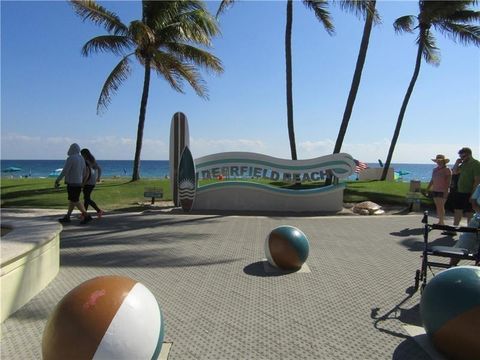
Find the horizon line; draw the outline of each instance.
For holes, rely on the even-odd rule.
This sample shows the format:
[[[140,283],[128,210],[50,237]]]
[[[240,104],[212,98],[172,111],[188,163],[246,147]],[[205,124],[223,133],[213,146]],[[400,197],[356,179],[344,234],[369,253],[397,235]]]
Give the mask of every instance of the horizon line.
[[[54,159],[5,159],[1,158],[0,161],[65,161],[66,158]],[[135,160],[129,159],[95,159],[98,161],[131,161],[133,162]],[[405,164],[422,165],[426,165],[431,163],[424,163],[404,162],[393,162],[390,164]],[[169,159],[160,159],[154,160],[148,159],[142,160],[142,159],[139,161],[169,161]],[[378,161],[366,161],[360,160],[368,164],[378,164]],[[297,159],[300,160],[306,160],[304,159]],[[434,165],[433,162],[432,165]]]

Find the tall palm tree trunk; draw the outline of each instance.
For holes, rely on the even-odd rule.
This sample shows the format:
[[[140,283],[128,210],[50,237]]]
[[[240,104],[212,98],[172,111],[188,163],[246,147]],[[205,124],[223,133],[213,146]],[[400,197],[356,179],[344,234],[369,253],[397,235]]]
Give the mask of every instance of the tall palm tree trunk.
[[[352,112],[358,91],[369,43],[370,36],[374,18],[373,13],[375,10],[376,1],[374,0],[370,2],[372,5],[371,12],[369,11],[366,18],[360,47],[357,59],[355,70],[343,117],[337,138],[333,153],[339,153],[341,149]]]
[[[365,63],[374,16],[376,0],[371,0],[371,11],[367,12],[367,17],[365,21],[362,38],[358,55],[355,69],[343,117],[333,152],[334,154],[340,152],[351,116],[358,91],[361,79],[363,68]],[[325,185],[330,185],[332,181],[331,175],[326,180]]]
[[[397,121],[387,158],[384,165],[381,180],[385,180],[387,175],[395,147],[398,139],[404,116],[407,106],[419,73],[422,59],[423,45],[421,41],[419,41],[415,67],[414,72],[401,107],[401,109]],[[420,38],[426,35],[421,33]]]
[[[287,17],[286,21],[285,44],[286,66],[286,86],[287,108],[287,121],[289,138],[291,153],[292,160],[297,160],[297,154],[296,149],[294,128],[293,117],[293,104],[292,71],[292,60],[291,45],[292,29],[293,7],[293,0],[287,0]]]
[[[143,139],[143,135],[145,119],[147,103],[149,90],[150,76],[150,59],[145,60],[145,70],[143,90],[141,102],[137,134],[136,148],[133,169],[132,181],[136,181],[140,179],[140,158],[142,146]]]

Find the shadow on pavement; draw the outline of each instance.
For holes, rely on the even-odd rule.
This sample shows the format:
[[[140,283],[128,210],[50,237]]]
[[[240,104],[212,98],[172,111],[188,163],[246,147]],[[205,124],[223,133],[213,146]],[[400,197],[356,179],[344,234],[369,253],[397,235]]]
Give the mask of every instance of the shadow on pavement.
[[[424,243],[423,238],[405,238],[400,243],[401,245],[406,247],[410,251],[424,251]],[[456,243],[452,236],[443,236],[427,243],[431,246],[452,246]]]
[[[410,308],[402,307],[405,304],[412,298],[415,292],[412,286],[406,289],[407,296],[391,309],[379,317],[380,308],[371,308],[371,317],[374,321],[374,328],[381,332],[397,337],[404,338],[409,338],[410,336],[387,328],[384,322],[391,320],[397,320],[405,324],[420,326],[422,325],[419,309],[419,303]]]
[[[202,240],[207,240],[211,238],[211,234],[192,231],[186,227],[194,226],[199,223],[214,223],[220,216],[181,218],[174,218],[170,216],[149,216],[157,214],[126,214],[106,216],[100,220],[94,220],[86,225],[79,225],[79,219],[65,226],[61,236],[61,253],[60,258],[61,266],[70,267],[179,267],[206,266],[233,262],[239,259],[229,259],[207,255],[202,256],[198,254],[186,251],[185,245],[197,242],[199,247]]]
[[[170,267],[189,267],[208,266],[212,265],[230,263],[237,261],[239,259],[224,259],[206,258],[202,259],[197,256],[176,256],[172,254],[165,253],[161,251],[153,252],[149,249],[143,250],[133,250],[129,249],[125,250],[112,251],[105,253],[98,253],[98,251],[84,251],[80,254],[76,253],[65,253],[61,255],[61,266],[74,267],[143,267],[161,267],[165,268]]]
[[[411,359],[420,360],[431,360],[427,353],[417,344],[413,338],[409,337],[400,343],[395,350],[392,356],[392,360],[413,360]]]
[[[253,263],[246,266],[243,270],[245,274],[253,276],[264,277],[275,277],[282,276],[294,273],[296,271],[291,271],[291,272],[279,270],[277,271],[272,271],[266,272],[265,269],[264,265],[265,261],[260,261]]]
[[[418,228],[406,228],[396,232],[391,232],[390,235],[402,237],[415,236],[419,236],[423,235],[424,228],[422,227]]]

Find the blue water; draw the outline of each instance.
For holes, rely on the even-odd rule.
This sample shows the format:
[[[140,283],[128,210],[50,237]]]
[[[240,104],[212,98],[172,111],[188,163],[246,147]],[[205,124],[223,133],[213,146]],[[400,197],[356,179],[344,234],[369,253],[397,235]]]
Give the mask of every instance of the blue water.
[[[53,171],[59,168],[63,168],[64,160],[1,160],[1,177],[20,177],[29,176],[37,178],[46,177]],[[102,177],[132,177],[133,160],[97,160],[102,170]],[[140,173],[142,178],[163,178],[169,174],[169,160],[149,161],[145,160],[140,162]],[[23,170],[16,172],[3,172],[9,167],[17,167]]]
[[[63,167],[64,160],[1,160],[1,177],[20,177],[29,176],[37,178],[46,177],[53,171]],[[435,165],[431,164],[391,164],[395,171],[408,172],[410,173],[400,177],[400,181],[420,180],[427,183],[430,180],[432,171]],[[132,177],[133,161],[129,160],[99,160],[98,162],[102,168],[103,176],[108,177]],[[142,178],[163,178],[169,175],[169,160],[153,160],[149,161],[141,161],[140,172]],[[3,171],[9,167],[17,167],[22,169],[21,171],[9,173]],[[378,163],[369,163],[368,167],[378,167]],[[351,179],[355,179],[355,175],[352,175]]]

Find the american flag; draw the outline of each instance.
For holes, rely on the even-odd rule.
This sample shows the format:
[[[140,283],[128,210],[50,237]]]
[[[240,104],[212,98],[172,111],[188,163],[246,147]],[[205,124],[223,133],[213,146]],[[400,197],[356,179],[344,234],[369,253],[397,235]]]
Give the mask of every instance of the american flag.
[[[355,173],[357,173],[357,174],[363,170],[368,168],[368,165],[365,163],[358,160],[354,159],[355,165]]]

